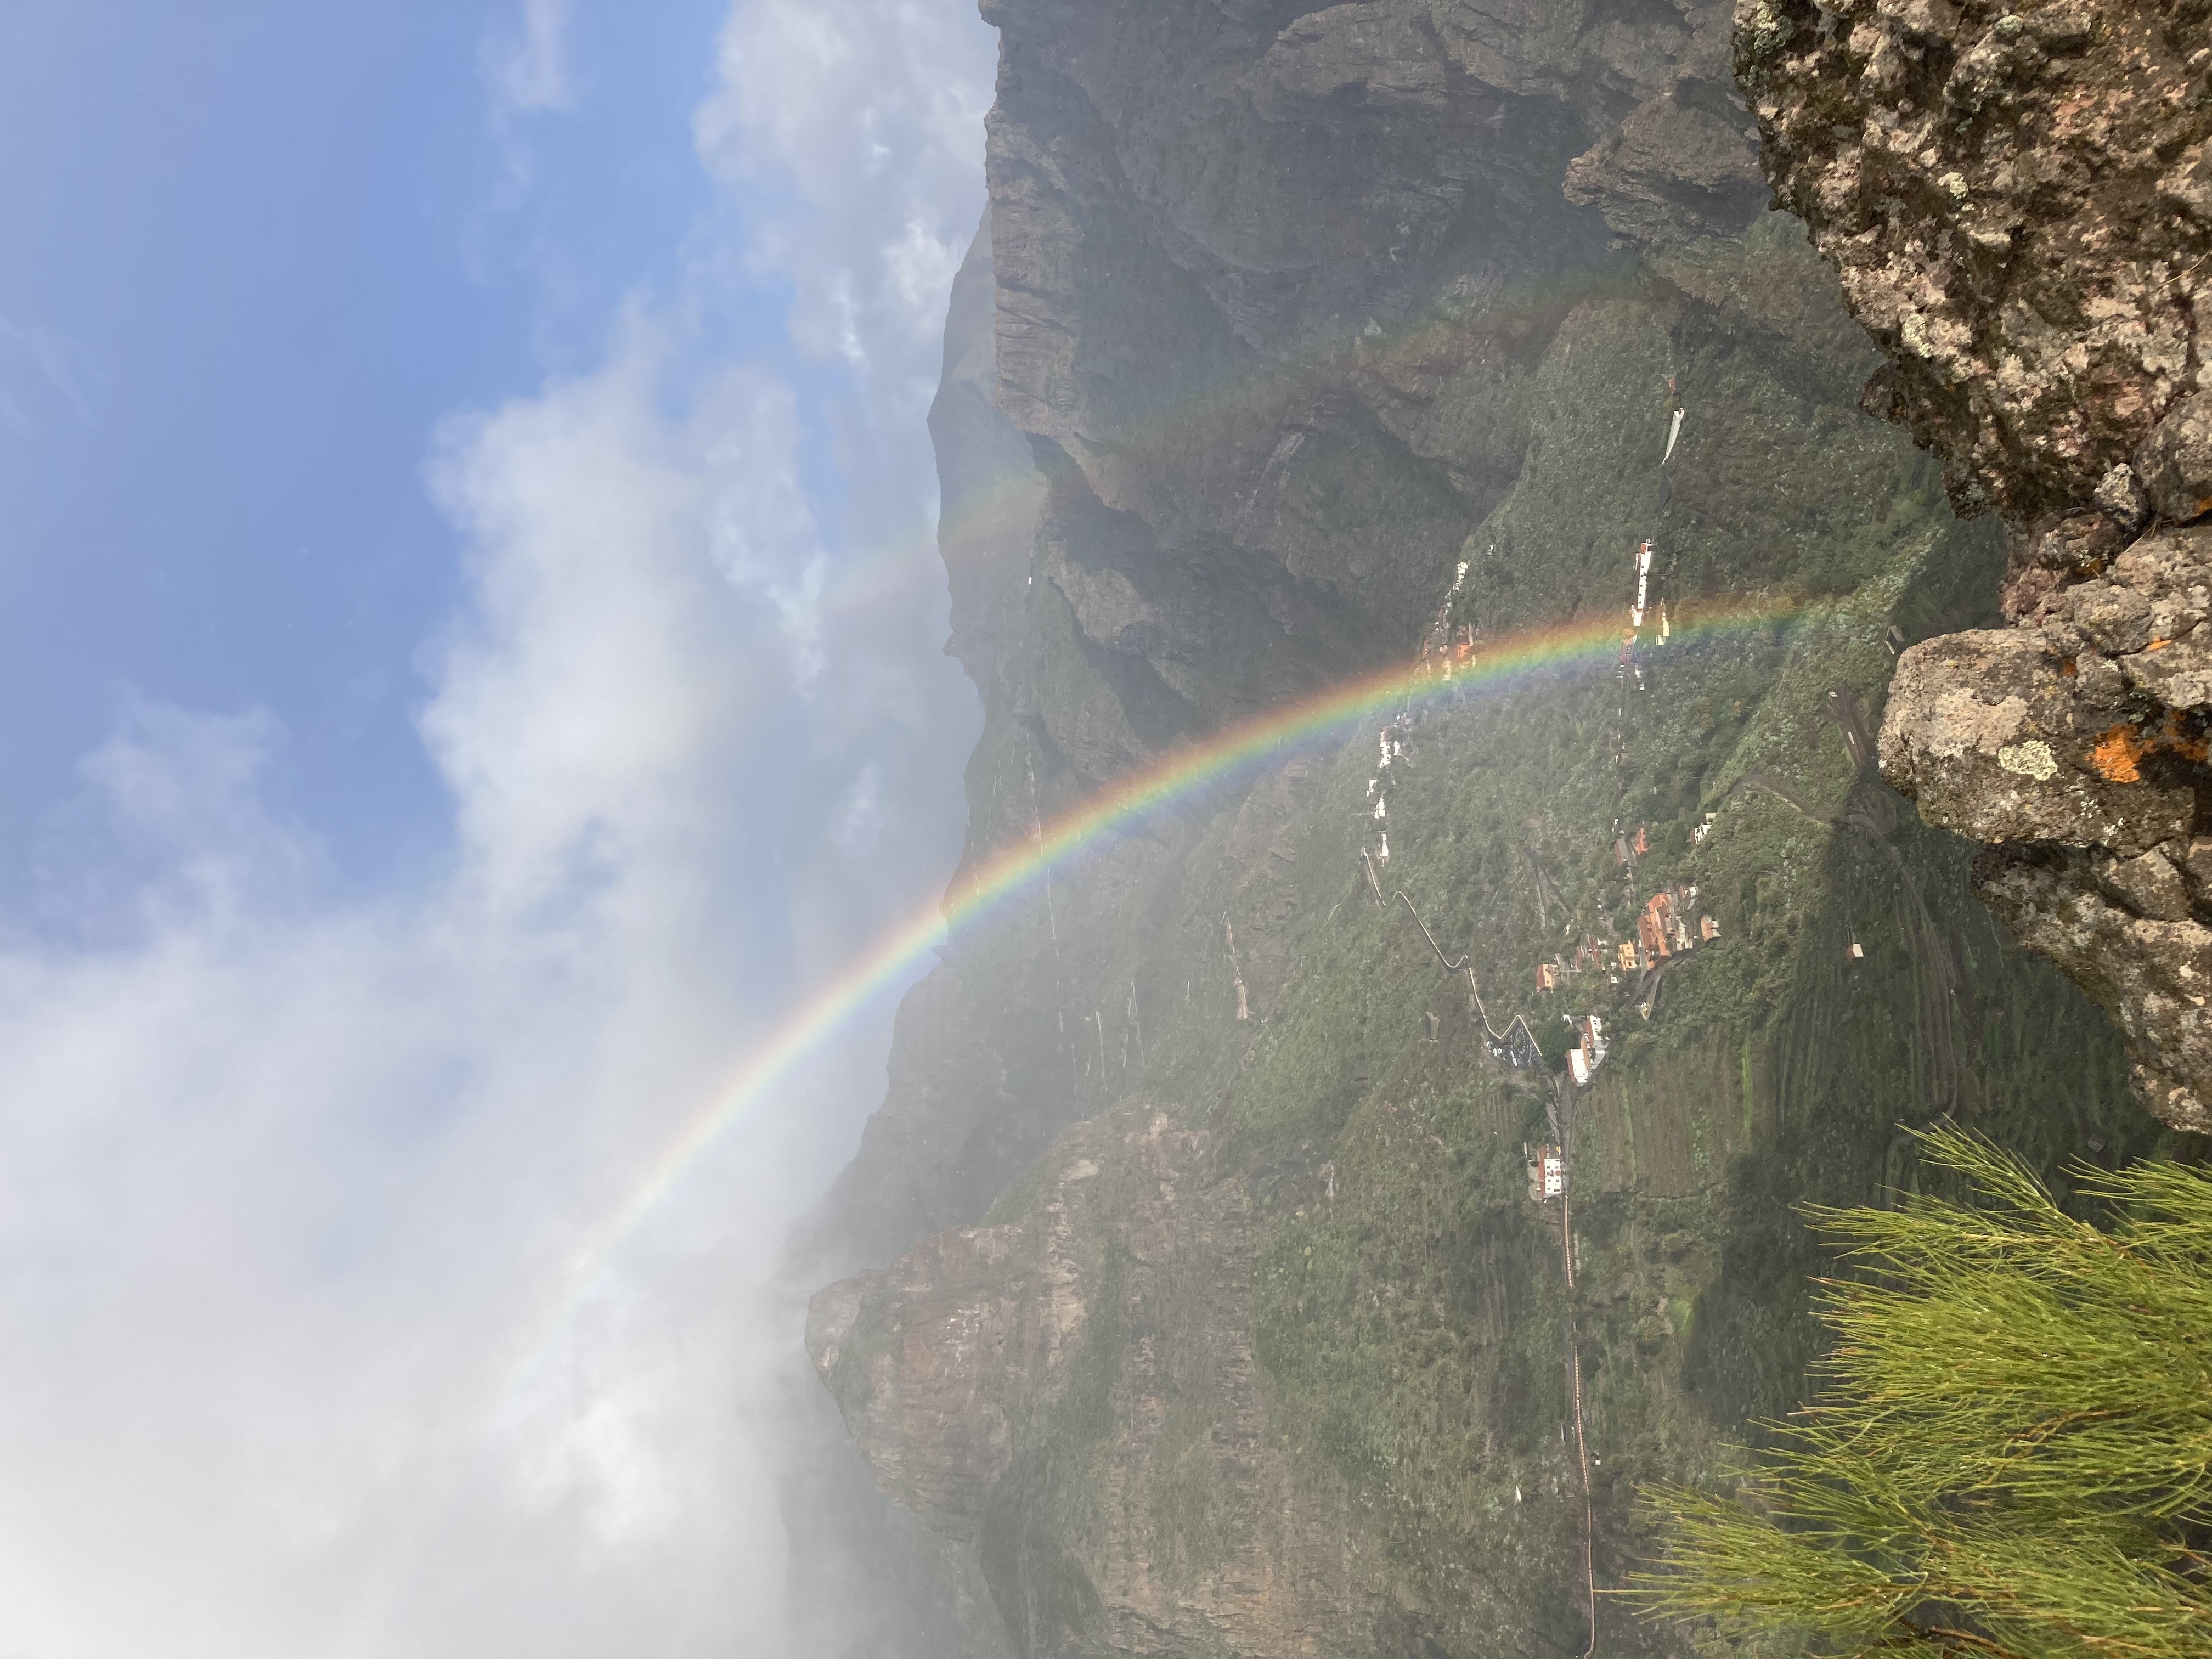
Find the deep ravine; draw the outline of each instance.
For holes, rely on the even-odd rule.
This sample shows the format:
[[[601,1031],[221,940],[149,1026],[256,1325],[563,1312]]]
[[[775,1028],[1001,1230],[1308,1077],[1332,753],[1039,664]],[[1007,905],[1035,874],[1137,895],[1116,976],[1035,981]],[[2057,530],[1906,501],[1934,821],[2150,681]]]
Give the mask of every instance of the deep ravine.
[[[1601,1595],[1638,1552],[1637,1480],[1719,1478],[1751,1421],[1796,1404],[1814,1351],[1804,1280],[1822,1264],[1792,1206],[1864,1201],[1918,1180],[1905,1127],[1950,1116],[2051,1170],[2145,1152],[2163,1131],[2132,1095],[2121,1033],[2056,966],[2027,953],[1970,886],[1974,843],[1925,823],[1878,771],[1901,740],[1892,676],[2002,625],[2009,519],[1960,519],[1962,464],[1862,409],[1863,388],[1901,386],[1804,222],[1767,208],[1755,112],[1735,90],[1726,8],[1511,6],[992,0],[1003,57],[988,137],[991,217],[956,294],[936,416],[956,651],[983,697],[963,880],[1175,756],[1219,757],[1046,869],[952,949],[901,1008],[885,1103],[799,1251],[817,1283],[808,1349],[882,1500],[854,1486],[850,1451],[825,1443],[811,1521],[914,1614],[848,1651],[985,1654],[1571,1656],[1680,1648]],[[1352,718],[1237,750],[1223,734],[1364,678],[1383,688]],[[1530,1149],[1562,1146],[1567,1194],[1531,1196]],[[1800,45],[1760,49],[1772,103]]]

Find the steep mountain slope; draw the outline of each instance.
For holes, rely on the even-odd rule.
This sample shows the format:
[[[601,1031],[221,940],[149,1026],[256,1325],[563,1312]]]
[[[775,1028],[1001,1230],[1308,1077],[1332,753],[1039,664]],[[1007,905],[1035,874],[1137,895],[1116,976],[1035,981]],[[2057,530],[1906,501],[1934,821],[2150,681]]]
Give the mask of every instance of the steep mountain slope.
[[[880,1486],[977,1576],[978,1651],[1187,1655],[1581,1653],[1593,1598],[1635,1549],[1634,1480],[1724,1478],[1727,1442],[1801,1398],[1810,1347],[1799,1200],[1856,1201],[1917,1179],[1903,1125],[1952,1115],[2052,1165],[2141,1151],[2157,1129],[2129,1100],[2119,1039],[2063,977],[2022,953],[1966,890],[1970,844],[1923,825],[1875,775],[1873,741],[1899,646],[1994,619],[2002,538],[1953,516],[1936,465],[1857,406],[1878,356],[1796,220],[1762,211],[1749,121],[1726,82],[1719,8],[1291,4],[992,3],[1003,59],[989,134],[990,252],[963,274],[938,416],[957,651],[985,698],[957,909],[1000,859],[1166,757],[1216,757],[965,929],[901,1011],[887,1099],[822,1215],[810,1352]],[[1235,750],[1220,734],[1364,674],[1391,687],[1372,715]],[[1611,1048],[1587,1089],[1528,1065],[1511,1015],[1557,1057],[1571,1017],[1598,1015]],[[1565,1143],[1571,1210],[1530,1197],[1524,1146]],[[1679,1644],[1596,1604],[1608,1650]],[[1648,538],[1644,624],[1622,649]]]

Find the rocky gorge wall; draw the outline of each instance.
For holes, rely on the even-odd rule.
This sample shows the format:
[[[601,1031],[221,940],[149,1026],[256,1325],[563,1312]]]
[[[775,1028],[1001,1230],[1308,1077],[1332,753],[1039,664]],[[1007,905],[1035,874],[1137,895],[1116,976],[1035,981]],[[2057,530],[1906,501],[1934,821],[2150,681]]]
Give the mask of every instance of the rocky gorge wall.
[[[878,1486],[897,1508],[872,1522],[926,1609],[850,1651],[1152,1655],[1580,1654],[1592,1637],[1590,1581],[1615,1583],[1640,1547],[1634,1483],[1651,1476],[1722,1482],[1751,1423],[1802,1398],[1814,1339],[1805,1276],[1822,1266],[1794,1206],[1863,1201],[1919,1180],[1905,1127],[1949,1116],[2011,1145],[2046,1169],[2144,1150],[2159,1127],[2130,1099],[2119,1037],[2071,982],[2018,947],[1968,881],[1973,848],[1923,822],[1881,781],[1910,692],[1958,638],[2002,637],[2008,542],[1944,468],[1860,406],[1883,360],[1802,224],[1765,208],[1753,114],[1733,92],[1720,6],[989,0],[1002,65],[988,125],[990,212],[948,325],[946,377],[934,414],[954,650],[977,683],[987,716],[969,772],[968,857],[950,897],[1139,770],[1261,713],[1410,661],[1427,641],[1461,676],[1410,682],[1404,707],[1263,750],[1054,865],[964,933],[901,1008],[884,1106],[804,1246],[818,1292],[806,1334],[816,1368]],[[1521,1012],[1533,1030],[1596,1013],[1613,1035],[1592,1086],[1559,1091],[1491,1039]],[[1638,915],[1668,892],[1719,937],[1677,951],[1656,973],[1616,970]],[[1656,547],[1668,622],[1616,658],[1639,541]],[[1523,1148],[1570,1147],[1572,1223],[1529,1199]],[[1595,1603],[1607,1650],[1687,1650],[1612,1604]],[[1440,968],[1409,907],[1474,979]]]

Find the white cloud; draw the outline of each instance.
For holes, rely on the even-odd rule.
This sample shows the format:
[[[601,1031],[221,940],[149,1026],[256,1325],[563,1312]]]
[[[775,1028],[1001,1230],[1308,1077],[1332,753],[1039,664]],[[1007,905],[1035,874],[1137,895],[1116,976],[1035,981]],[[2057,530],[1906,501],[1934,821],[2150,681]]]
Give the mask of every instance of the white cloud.
[[[447,429],[432,470],[435,494],[472,538],[480,606],[441,653],[441,696],[424,719],[425,735],[459,790],[461,836],[478,870],[520,908],[601,866],[642,859],[677,794],[699,786],[696,772],[725,719],[734,733],[781,678],[745,599],[766,597],[788,647],[803,658],[813,647],[813,623],[805,603],[819,545],[795,478],[787,388],[742,368],[715,377],[681,416],[663,410],[671,325],[632,314],[599,373]]]
[[[0,939],[0,1654],[385,1659],[783,1654],[781,1533],[760,1449],[798,1350],[794,1310],[767,1265],[881,1086],[882,1024],[842,1044],[696,1174],[576,1297],[548,1307],[580,1238],[635,1188],[787,998],[942,881],[957,842],[959,758],[973,728],[972,697],[943,659],[936,580],[855,598],[851,556],[823,533],[807,470],[843,469],[850,542],[877,577],[887,548],[927,574],[931,479],[921,425],[952,263],[976,216],[988,38],[963,5],[743,3],[721,37],[720,82],[698,121],[699,153],[739,209],[795,186],[809,207],[749,222],[748,258],[793,280],[800,344],[853,371],[852,393],[827,410],[744,363],[706,362],[684,297],[619,319],[600,367],[441,429],[426,477],[465,545],[466,605],[424,653],[423,738],[453,796],[451,866],[401,891],[348,896],[328,873],[317,835],[281,810],[282,721],[132,702],[55,820],[40,928]],[[571,102],[562,4],[529,0],[514,35],[484,59],[497,119]]]
[[[748,641],[775,652],[776,612],[717,565],[765,389],[737,373],[672,416],[654,396],[664,340],[637,325],[599,373],[447,430],[437,465],[440,495],[472,546],[471,618],[442,648],[423,728],[454,792],[460,847],[451,876],[409,902],[340,902],[319,890],[313,839],[270,813],[259,793],[282,735],[268,716],[208,717],[139,702],[86,765],[72,819],[83,857],[137,880],[138,936],[105,949],[21,944],[0,955],[0,1040],[10,1059],[0,1152],[0,1651],[202,1655],[665,1652],[775,1652],[777,1522],[734,1405],[792,1338],[764,1273],[808,1150],[763,1123],[574,1310],[529,1328],[575,1237],[635,1181],[680,1118],[707,1103],[742,1050],[780,953],[730,855],[760,837],[747,799],[778,677],[748,672]]]
[[[933,543],[937,481],[923,419],[939,380],[949,284],[983,211],[982,121],[994,87],[997,39],[966,0],[733,0],[720,35],[715,86],[693,118],[694,142],[729,211],[695,250],[701,281],[732,268],[788,287],[790,337],[800,350],[844,370],[842,389],[817,395],[812,409],[830,453],[850,489],[816,591],[801,583],[787,627],[811,609],[820,647],[808,685],[811,744],[827,775],[810,782],[809,799],[844,800],[872,762],[884,812],[912,830],[959,823],[958,774],[975,728],[974,695],[939,657],[945,630],[941,568]],[[789,855],[794,909],[806,916],[855,915],[885,902],[892,871],[919,871],[915,835],[878,839],[860,856],[840,821],[801,837]]]
[[[566,58],[566,43],[570,15],[569,0],[521,0],[521,14],[514,27],[495,33],[483,45],[481,61],[485,81],[498,112],[511,114],[564,111],[574,106],[574,94]]]
[[[252,910],[280,911],[307,898],[322,873],[318,851],[295,830],[273,819],[262,802],[260,788],[281,748],[282,731],[264,712],[231,717],[191,716],[132,696],[108,739],[83,760],[78,769],[88,793],[57,817],[45,863],[47,909],[82,933],[136,933],[178,915],[193,916],[203,927],[229,923]]]
[[[845,362],[863,378],[878,417],[902,422],[919,416],[934,390],[946,294],[982,210],[981,121],[991,99],[995,38],[965,6],[904,0],[852,0],[830,7],[807,0],[736,0],[720,38],[719,83],[693,123],[700,154],[710,169],[744,196],[765,181],[795,185],[795,201],[765,191],[750,198],[754,264],[794,282],[793,335],[806,350]]]
[[[729,377],[713,394],[719,436],[702,456],[717,482],[710,516],[710,556],[725,577],[740,589],[757,592],[773,604],[801,681],[809,683],[821,672],[824,661],[823,604],[830,566],[799,477],[797,400],[788,386],[757,374]]]

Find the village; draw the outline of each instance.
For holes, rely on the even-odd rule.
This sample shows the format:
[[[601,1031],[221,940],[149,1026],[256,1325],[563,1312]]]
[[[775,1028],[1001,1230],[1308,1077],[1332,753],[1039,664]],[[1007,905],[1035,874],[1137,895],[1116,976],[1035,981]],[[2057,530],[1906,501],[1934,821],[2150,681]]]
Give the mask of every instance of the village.
[[[1533,876],[1539,927],[1550,936],[1555,911],[1563,918],[1560,949],[1532,966],[1534,1012],[1515,1012],[1498,1027],[1481,997],[1469,951],[1449,957],[1402,887],[1385,897],[1382,875],[1389,868],[1389,797],[1393,776],[1413,764],[1407,746],[1432,700],[1408,694],[1376,734],[1377,757],[1359,809],[1365,821],[1359,856],[1367,884],[1378,907],[1402,903],[1445,973],[1465,978],[1468,1006],[1492,1060],[1544,1080],[1549,1142],[1523,1147],[1529,1200],[1543,1211],[1560,1247],[1564,1281],[1569,1294],[1564,1355],[1583,1506],[1582,1567],[1594,1629],[1596,1582],[1580,1346],[1571,1303],[1576,1271],[1569,1176],[1574,1161],[1575,1098],[1591,1085],[1609,1056],[1607,1015],[1589,1010],[1595,975],[1603,974],[1616,1020],[1626,1005],[1644,1023],[1653,1019],[1668,970],[1722,939],[1720,921],[1701,905],[1698,884],[1674,879],[1646,885],[1641,870],[1653,847],[1650,824],[1614,820],[1610,828],[1612,860],[1632,921],[1620,938],[1609,922],[1579,927],[1581,909],[1559,889],[1533,845],[1522,848]],[[1632,701],[1651,690],[1641,647],[1650,629],[1663,649],[1673,634],[1666,596],[1659,593],[1655,538],[1639,539],[1629,560],[1632,594],[1617,659],[1619,724],[1613,759],[1626,777]],[[1479,661],[1475,624],[1452,620],[1471,568],[1463,559],[1418,647],[1412,684],[1447,687]],[[1535,1030],[1554,1018],[1569,1028],[1563,1068],[1557,1068]],[[1662,462],[1662,507],[1672,497],[1672,483],[1665,470],[1680,437],[1685,410],[1672,408]],[[1710,811],[1688,831],[1688,851],[1705,848],[1717,825]],[[1439,1033],[1436,1014],[1423,1016],[1429,1040]],[[1240,978],[1238,1018],[1246,1017]],[[1581,1007],[1579,1013],[1559,1006],[1567,1000]],[[1855,934],[1850,950],[1863,955]]]
[[[1640,1018],[1648,1022],[1656,1012],[1661,984],[1668,968],[1722,937],[1718,919],[1700,908],[1698,885],[1673,882],[1641,894],[1637,874],[1652,848],[1648,824],[1612,825],[1612,855],[1638,907],[1630,938],[1565,927],[1574,943],[1533,967],[1533,992],[1541,1000],[1568,990],[1585,975],[1604,974],[1608,987],[1625,993]],[[1369,829],[1359,854],[1375,899],[1384,904],[1382,881],[1390,864],[1389,798],[1393,771],[1409,764],[1407,746],[1424,710],[1410,693],[1376,735],[1377,753],[1362,808]],[[1664,646],[1673,632],[1664,595],[1655,595],[1655,542],[1640,540],[1630,557],[1632,595],[1617,672],[1624,698],[1650,689],[1638,646],[1650,628]],[[1413,680],[1448,684],[1479,661],[1474,623],[1453,622],[1454,608],[1465,586],[1471,564],[1462,560],[1417,650]],[[1471,1006],[1480,1014],[1491,1056],[1520,1071],[1545,1068],[1544,1050],[1526,1013],[1515,1012],[1501,1029],[1492,1024],[1464,957],[1454,963],[1429,939],[1447,971],[1468,975]],[[1575,1028],[1565,1067],[1574,1089],[1587,1088],[1607,1056],[1602,1015],[1558,1015]],[[1574,910],[1530,849],[1540,923],[1548,931],[1553,906],[1571,916]],[[1715,827],[1715,814],[1705,813],[1689,837],[1692,848],[1704,845]],[[1684,417],[1680,406],[1672,410],[1664,456],[1670,460]],[[1540,1000],[1536,1018],[1551,1018]],[[1625,757],[1625,736],[1616,751]]]
[[[1598,906],[1598,920],[1562,892],[1533,846],[1522,848],[1532,873],[1540,928],[1548,935],[1561,919],[1556,952],[1528,966],[1529,1005],[1496,1023],[1480,991],[1469,954],[1447,956],[1404,890],[1389,892],[1391,781],[1413,764],[1410,745],[1437,699],[1411,691],[1376,733],[1376,754],[1360,811],[1366,823],[1359,858],[1376,904],[1402,902],[1446,973],[1466,978],[1469,1011],[1478,1020],[1487,1055],[1508,1068],[1547,1078],[1555,1096],[1548,1112],[1555,1143],[1526,1148],[1529,1198],[1564,1218],[1571,1152],[1571,1099],[1591,1085],[1606,1063],[1622,1019],[1653,1020],[1668,974],[1723,940],[1722,921],[1707,908],[1696,880],[1679,877],[1647,883],[1642,872],[1655,844],[1650,823],[1616,819],[1608,830],[1612,865],[1623,887],[1620,903]],[[1614,745],[1616,764],[1626,767],[1632,701],[1650,692],[1658,658],[1646,659],[1645,643],[1666,648],[1674,635],[1655,538],[1638,539],[1627,560],[1628,614],[1617,661],[1621,732]],[[1475,624],[1453,619],[1471,568],[1462,560],[1417,648],[1412,683],[1439,689],[1473,672],[1481,659]],[[1721,827],[1716,811],[1705,811],[1689,827],[1681,848],[1694,855]],[[1670,461],[1683,424],[1684,410],[1670,410],[1664,454]],[[1537,1034],[1568,1026],[1565,1051]],[[1855,930],[1845,949],[1854,961],[1864,957]],[[1671,497],[1671,483],[1662,471],[1662,502]],[[1606,991],[1593,994],[1599,975]]]

